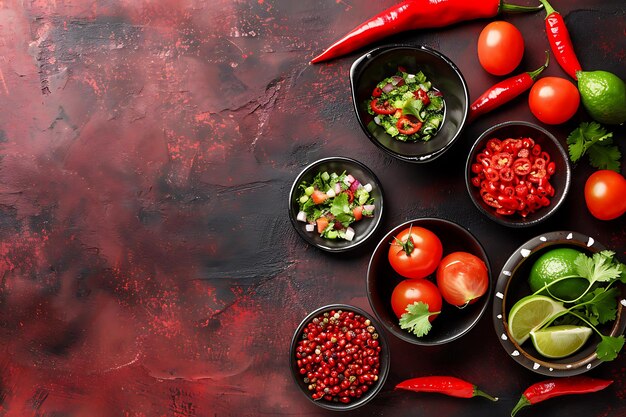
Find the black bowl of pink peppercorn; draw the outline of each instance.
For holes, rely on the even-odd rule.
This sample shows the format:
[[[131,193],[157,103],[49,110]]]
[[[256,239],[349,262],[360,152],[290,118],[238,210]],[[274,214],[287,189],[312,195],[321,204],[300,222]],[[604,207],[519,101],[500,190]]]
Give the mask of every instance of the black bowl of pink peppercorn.
[[[353,410],[369,402],[381,389],[389,372],[390,362],[389,348],[380,324],[369,314],[359,308],[343,304],[333,304],[316,309],[304,318],[294,333],[290,349],[290,367],[296,383],[305,396],[316,405],[329,410],[342,411]]]

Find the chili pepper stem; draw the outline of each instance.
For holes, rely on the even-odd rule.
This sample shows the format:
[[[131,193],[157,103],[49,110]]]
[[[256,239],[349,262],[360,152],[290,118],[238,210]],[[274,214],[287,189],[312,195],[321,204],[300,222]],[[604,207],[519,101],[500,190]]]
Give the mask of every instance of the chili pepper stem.
[[[547,0],[539,0],[542,4],[546,11],[546,16],[548,16],[553,13],[557,13],[555,10]]]
[[[545,69],[548,67],[549,63],[549,52],[547,51],[545,51],[546,56],[546,60],[544,64],[542,66],[535,70],[531,72],[528,72],[529,75],[534,81],[538,75]]]
[[[514,417],[517,412],[524,407],[530,405],[530,401],[525,397],[527,396],[522,395],[520,399],[516,405],[511,412],[511,417]]]
[[[542,4],[538,6],[524,6],[506,3],[504,1],[500,1],[500,5],[499,10],[500,12],[511,13],[516,13],[533,12],[538,11],[544,8],[544,5]]]
[[[473,396],[476,397],[481,397],[486,398],[494,402],[498,401],[498,397],[494,397],[481,390],[476,387],[474,387],[473,392]]]

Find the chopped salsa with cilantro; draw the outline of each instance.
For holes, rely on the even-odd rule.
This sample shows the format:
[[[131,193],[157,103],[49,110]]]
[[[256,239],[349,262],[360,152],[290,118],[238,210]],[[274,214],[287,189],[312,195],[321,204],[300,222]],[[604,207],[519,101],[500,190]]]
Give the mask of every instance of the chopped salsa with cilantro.
[[[371,193],[373,187],[369,184],[362,185],[359,180],[344,171],[340,174],[324,171],[318,173],[311,183],[303,182],[299,185],[300,193],[298,197],[299,210],[297,220],[306,223],[306,230],[310,232],[316,232],[322,237],[329,239],[344,239],[352,242],[356,232],[351,226],[354,222],[359,221],[364,217],[373,217],[375,208],[374,199]]]
[[[445,106],[442,93],[433,87],[431,83],[421,71],[416,74],[407,73],[405,69],[400,67],[396,74],[383,80],[376,85],[367,104],[368,113],[374,116],[374,122],[381,127],[394,139],[405,142],[427,141],[433,138],[443,123]]]

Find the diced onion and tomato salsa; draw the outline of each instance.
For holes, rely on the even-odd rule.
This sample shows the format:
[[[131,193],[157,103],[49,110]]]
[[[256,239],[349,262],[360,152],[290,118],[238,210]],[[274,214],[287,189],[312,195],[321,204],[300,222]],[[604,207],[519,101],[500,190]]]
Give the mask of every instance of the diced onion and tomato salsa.
[[[443,123],[445,105],[442,93],[433,87],[431,83],[421,71],[416,74],[407,73],[404,68],[399,67],[396,74],[379,82],[372,92],[371,97],[367,102],[367,112],[374,117],[373,122],[380,126],[394,139],[405,142],[427,141],[433,138]]]
[[[371,184],[363,184],[355,177],[345,172],[338,174],[334,172],[318,172],[311,183],[303,182],[299,185],[300,192],[298,196],[299,212],[296,220],[306,223],[305,229],[309,232],[317,232],[321,237],[329,239],[344,239],[352,242],[355,236],[355,230],[350,226],[354,223],[366,218],[374,216],[375,207]]]
[[[517,215],[524,217],[542,208],[550,205],[550,200],[555,194],[555,190],[549,180],[556,170],[556,165],[547,152],[531,138],[508,139],[502,140],[493,137],[487,142],[486,147],[479,152],[471,166],[471,182],[473,186],[480,189],[480,195],[482,200],[499,214],[507,216]]]

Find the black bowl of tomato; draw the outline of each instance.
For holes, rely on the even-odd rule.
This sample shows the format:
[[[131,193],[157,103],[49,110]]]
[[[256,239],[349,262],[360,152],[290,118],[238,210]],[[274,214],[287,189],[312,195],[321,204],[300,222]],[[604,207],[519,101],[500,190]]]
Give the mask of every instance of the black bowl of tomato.
[[[367,273],[367,294],[371,307],[387,331],[404,341],[418,345],[439,345],[454,341],[467,333],[476,325],[487,309],[492,286],[490,264],[486,252],[478,240],[467,230],[459,224],[440,218],[418,218],[401,224],[392,229],[382,238],[371,256]],[[403,247],[410,240],[409,248]]]
[[[440,156],[459,138],[466,123],[468,113],[469,91],[464,78],[457,66],[448,58],[439,52],[427,46],[391,45],[377,48],[363,55],[354,62],[350,71],[350,77],[353,103],[358,121],[368,138],[378,147],[395,158],[412,163],[423,163],[431,161]]]
[[[290,363],[291,373],[301,392],[312,402],[319,407],[336,411],[350,411],[362,406],[374,398],[383,387],[390,368],[390,351],[385,335],[380,324],[368,313],[357,307],[344,304],[333,304],[318,308],[307,315],[294,332],[290,348]]]
[[[537,225],[553,215],[564,202],[569,191],[571,180],[571,168],[566,150],[550,132],[534,124],[523,121],[509,121],[491,127],[481,134],[472,146],[466,163],[465,176],[466,188],[473,203],[482,214],[499,224],[510,227],[519,228]]]

